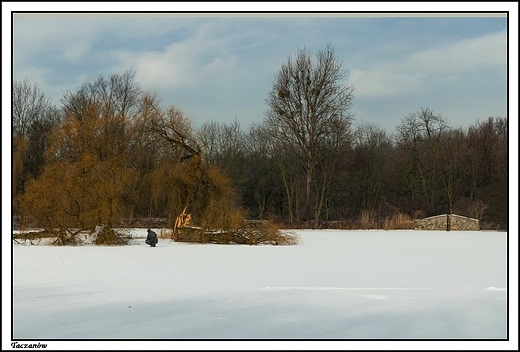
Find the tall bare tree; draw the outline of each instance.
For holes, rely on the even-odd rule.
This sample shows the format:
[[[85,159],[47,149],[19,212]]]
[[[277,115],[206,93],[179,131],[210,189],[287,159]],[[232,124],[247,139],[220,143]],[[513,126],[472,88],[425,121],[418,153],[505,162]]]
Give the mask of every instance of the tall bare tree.
[[[460,129],[454,129],[444,133],[440,136],[436,155],[435,153],[433,162],[437,164],[435,168],[437,172],[437,177],[441,182],[441,187],[442,193],[445,198],[446,210],[449,214],[453,213],[453,206],[456,199],[460,194],[463,183],[468,179],[467,175],[465,163],[467,159],[467,145],[464,132]]]
[[[408,191],[412,204],[418,207],[424,198],[428,211],[432,211],[437,204],[438,190],[440,182],[438,178],[436,169],[438,156],[440,152],[439,145],[439,139],[449,128],[447,121],[442,115],[429,108],[421,108],[405,117],[397,128],[397,143],[408,162],[405,182],[407,183]]]
[[[361,210],[373,211],[380,202],[384,188],[385,180],[389,175],[384,175],[389,163],[389,158],[392,147],[390,138],[387,135],[385,130],[373,125],[364,124],[358,127],[355,132],[354,153],[356,168],[354,172],[355,176],[356,193]]]
[[[314,214],[311,210],[311,196],[312,184],[315,179],[314,173],[320,157],[318,151],[336,131],[348,131],[352,117],[350,110],[352,104],[354,88],[345,85],[343,81],[346,73],[332,46],[328,45],[318,52],[314,60],[309,50],[305,48],[299,49],[294,59],[289,56],[287,62],[283,64],[274,81],[272,90],[268,94],[266,102],[270,109],[266,112],[265,124],[270,131],[272,137],[281,142],[299,162],[304,171],[305,185],[305,196],[304,211],[306,220],[310,220]]]
[[[274,215],[277,211],[276,202],[281,203],[280,198],[283,193],[281,190],[280,180],[286,181],[283,177],[278,166],[279,161],[275,152],[277,148],[271,142],[273,141],[266,132],[262,125],[252,125],[249,132],[248,137],[244,140],[246,144],[247,158],[243,164],[246,169],[247,180],[244,189],[243,200],[245,204],[249,205],[251,215],[255,218],[264,219]]]

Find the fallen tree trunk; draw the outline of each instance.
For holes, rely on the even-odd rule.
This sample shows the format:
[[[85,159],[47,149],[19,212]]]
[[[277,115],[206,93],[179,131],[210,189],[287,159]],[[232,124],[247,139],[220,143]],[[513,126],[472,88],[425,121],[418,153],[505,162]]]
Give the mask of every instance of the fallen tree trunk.
[[[172,240],[177,242],[198,243],[229,244],[260,245],[295,245],[299,243],[299,239],[297,235],[291,232],[281,231],[272,223],[261,221],[251,221],[246,223],[241,228],[234,230],[209,230],[198,227],[184,227],[178,228],[172,234]]]

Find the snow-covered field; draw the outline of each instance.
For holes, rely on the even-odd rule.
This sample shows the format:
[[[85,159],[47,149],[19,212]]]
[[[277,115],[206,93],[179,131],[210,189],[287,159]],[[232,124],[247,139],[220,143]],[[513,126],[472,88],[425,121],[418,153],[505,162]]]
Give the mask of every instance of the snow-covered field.
[[[263,340],[294,340],[298,349],[320,348],[316,341],[297,340],[335,340],[421,339],[504,340],[508,338],[508,299],[507,232],[454,232],[305,230],[297,231],[302,243],[296,246],[205,245],[176,243],[160,239],[156,249],[144,244],[145,229],[133,230],[135,238],[131,245],[114,247],[88,245],[69,247],[14,245],[12,255],[12,338],[36,343],[47,340],[48,348],[60,346],[68,340],[117,339],[122,341],[67,342],[91,348],[114,348],[110,342],[127,349],[154,348],[155,344],[166,343],[165,348],[173,348],[179,342],[184,349],[211,339],[211,348],[217,348],[221,339],[253,341],[256,348],[264,348]],[[233,349],[233,341],[227,341],[225,349]],[[280,341],[266,341],[284,349]],[[131,341],[134,339],[169,340],[165,341]],[[479,341],[475,348],[486,346],[485,341]],[[391,348],[391,342],[384,342],[385,348]]]

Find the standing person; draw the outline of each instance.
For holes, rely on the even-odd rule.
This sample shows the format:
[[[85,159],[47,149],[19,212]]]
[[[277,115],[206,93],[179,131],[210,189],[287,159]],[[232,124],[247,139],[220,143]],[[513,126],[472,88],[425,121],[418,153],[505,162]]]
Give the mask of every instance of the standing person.
[[[158,238],[156,232],[152,231],[149,227],[147,230],[147,234],[148,233],[145,243],[150,245],[151,247],[155,247],[158,242]]]

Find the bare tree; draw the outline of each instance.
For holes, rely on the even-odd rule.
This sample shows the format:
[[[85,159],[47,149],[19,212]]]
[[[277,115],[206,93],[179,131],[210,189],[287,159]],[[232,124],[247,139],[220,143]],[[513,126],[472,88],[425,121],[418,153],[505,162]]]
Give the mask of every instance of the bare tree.
[[[392,147],[390,139],[387,135],[385,130],[373,125],[369,125],[365,124],[358,127],[355,132],[354,155],[356,166],[353,172],[356,176],[356,193],[361,210],[373,211],[380,202],[384,189],[385,180],[389,175],[385,175]]]
[[[467,177],[466,168],[464,164],[467,159],[467,145],[465,139],[465,135],[462,130],[456,129],[444,133],[439,139],[436,153],[432,154],[432,162],[435,166],[436,176],[441,182],[441,189],[446,201],[447,205],[446,209],[449,214],[453,213],[453,207],[455,200],[459,195],[463,184]]]
[[[318,52],[314,61],[306,48],[299,50],[294,61],[290,56],[276,76],[272,89],[269,93],[266,102],[269,108],[266,114],[265,124],[270,131],[272,137],[282,143],[287,149],[299,162],[304,171],[305,183],[305,197],[304,210],[306,220],[310,220],[312,215],[311,208],[311,192],[315,169],[319,162],[319,155],[318,151],[337,130],[345,131],[349,129],[352,117],[350,111],[352,103],[354,87],[345,86],[342,81],[346,73],[340,61],[336,56],[331,45],[327,45],[325,49]]]
[[[20,82],[18,81],[13,82],[12,99],[12,127],[13,131],[21,135],[26,136],[31,124],[35,121],[41,118],[46,109],[50,105],[44,94],[36,84],[32,84],[26,79]]]
[[[487,206],[485,214],[482,220],[487,223],[491,221],[503,228],[507,226],[508,212],[508,147],[508,119],[499,117],[491,117],[481,122],[477,121],[474,126],[469,127],[467,135],[468,151],[468,155],[469,197],[470,201],[481,199]]]
[[[487,208],[487,207],[483,201],[479,199],[476,200],[471,202],[469,206],[468,205],[468,210],[471,216],[472,216],[480,221],[484,212]]]
[[[276,202],[281,203],[280,199],[282,195],[280,181],[283,177],[278,166],[278,158],[275,157],[276,146],[272,144],[273,141],[266,132],[262,125],[252,125],[247,138],[245,139],[247,160],[244,163],[247,180],[244,189],[244,200],[250,206],[250,212],[255,218],[264,219],[274,215],[277,210]]]
[[[432,162],[440,151],[439,146],[439,139],[443,133],[449,129],[446,119],[432,109],[428,108],[421,108],[405,117],[397,128],[397,143],[408,162],[407,166],[405,182],[407,183],[408,193],[414,206],[418,206],[423,197],[429,212],[437,205],[436,199],[440,181],[435,170],[436,164]]]
[[[204,123],[197,132],[197,141],[200,144],[205,156],[205,160],[210,164],[217,166],[234,181],[234,184],[238,186],[239,181],[243,177],[242,173],[243,169],[243,162],[245,151],[245,134],[242,130],[239,122],[236,119],[233,123],[228,124],[212,121]]]
[[[135,117],[139,111],[141,89],[135,78],[135,71],[129,70],[119,74],[110,74],[108,78],[100,76],[93,82],[85,83],[75,92],[66,92],[61,101],[66,115],[76,116],[74,117],[79,120],[84,118],[88,107],[95,103],[102,106],[104,115],[116,116],[124,116],[128,119]]]
[[[44,161],[43,156],[47,147],[47,138],[51,130],[60,121],[60,115],[58,110],[53,107],[37,84],[32,84],[26,79],[22,81],[14,81],[12,88],[12,149],[13,153],[12,157],[13,165],[13,194],[16,196],[22,192],[28,179],[35,178],[39,176],[42,170]]]

